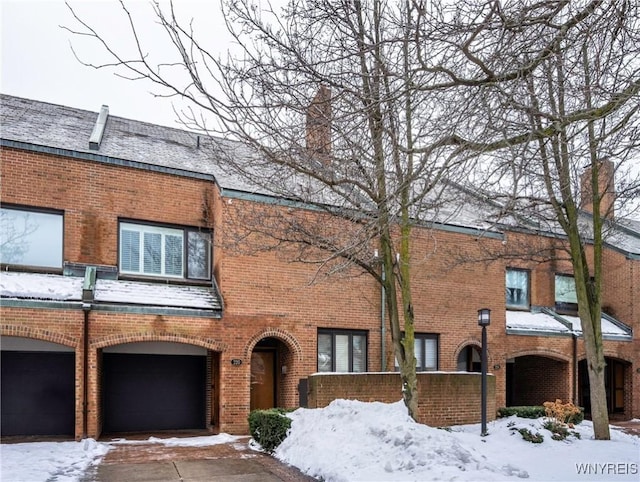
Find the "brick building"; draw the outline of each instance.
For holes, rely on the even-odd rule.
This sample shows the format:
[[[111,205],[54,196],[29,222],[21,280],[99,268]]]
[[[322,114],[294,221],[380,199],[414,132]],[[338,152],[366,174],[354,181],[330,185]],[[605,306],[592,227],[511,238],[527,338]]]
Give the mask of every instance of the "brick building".
[[[230,235],[229,217],[243,211],[291,209],[278,199],[254,192],[244,183],[219,169],[197,134],[111,116],[105,107],[98,113],[3,95],[1,99],[2,205],[1,345],[2,355],[2,435],[53,434],[94,437],[111,432],[206,429],[245,434],[250,408],[273,406],[297,407],[306,394],[300,382],[316,371],[393,371],[393,362],[379,286],[369,277],[336,278],[330,282],[311,284],[315,268],[290,262],[276,251],[249,253],[226,248],[225,237]],[[584,354],[575,307],[570,266],[558,261],[539,263],[501,259],[488,263],[452,264],[446,252],[477,253],[481,242],[497,249],[507,243],[553,243],[556,239],[524,231],[501,232],[473,219],[470,208],[431,229],[414,231],[414,278],[417,345],[421,370],[478,371],[480,332],[476,321],[478,307],[493,309],[489,337],[489,367],[496,379],[496,405],[536,404],[559,397],[589,407]],[[610,412],[624,418],[640,417],[640,222],[618,223],[606,249],[603,324]],[[437,244],[440,255],[424,257]]]

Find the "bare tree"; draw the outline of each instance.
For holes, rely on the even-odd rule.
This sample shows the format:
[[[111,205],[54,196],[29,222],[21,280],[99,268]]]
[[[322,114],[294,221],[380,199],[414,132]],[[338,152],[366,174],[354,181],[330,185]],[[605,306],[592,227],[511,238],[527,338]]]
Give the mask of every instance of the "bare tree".
[[[525,216],[539,230],[566,236],[567,242],[551,243],[554,250],[561,249],[573,267],[579,316],[581,321],[590,385],[591,412],[596,439],[610,439],[604,375],[605,363],[601,325],[603,268],[602,259],[605,241],[615,234],[614,210],[627,213],[636,208],[640,190],[640,171],[637,167],[640,153],[639,91],[640,83],[640,10],[635,2],[619,1],[615,2],[594,2],[592,14],[560,41],[532,74],[507,88],[499,87],[492,105],[492,121],[502,129],[536,132],[548,131],[553,133],[522,144],[494,157],[486,166],[496,190],[503,193],[504,214]],[[576,4],[567,7],[567,14],[575,14]]]
[[[223,11],[237,48],[220,59],[200,42],[191,26],[179,23],[173,7],[155,6],[155,15],[175,48],[161,66],[152,63],[125,3],[120,5],[130,21],[133,54],[116,51],[105,37],[71,11],[82,28],[73,32],[100,42],[113,61],[101,64],[84,63],[96,68],[115,68],[122,75],[154,82],[160,95],[177,96],[191,100],[194,109],[181,113],[186,126],[213,135],[227,136],[252,148],[253,155],[234,144],[211,139],[222,168],[244,180],[256,192],[275,194],[292,203],[315,211],[324,222],[311,223],[303,210],[282,211],[255,206],[255,215],[242,217],[233,237],[245,245],[257,239],[256,249],[286,249],[292,260],[318,265],[318,277],[345,271],[370,274],[383,287],[396,359],[400,368],[404,400],[412,417],[417,415],[417,384],[415,364],[411,242],[413,229],[435,220],[444,221],[449,211],[440,208],[451,200],[445,188],[468,174],[477,155],[555,135],[556,129],[532,125],[497,128],[485,114],[499,94],[538,72],[570,33],[581,28],[599,2],[593,1],[567,13],[567,1],[513,2],[507,10],[498,0],[474,0],[466,2],[428,1],[293,0],[279,14],[266,2],[228,2]],[[213,123],[203,113],[213,114]]]

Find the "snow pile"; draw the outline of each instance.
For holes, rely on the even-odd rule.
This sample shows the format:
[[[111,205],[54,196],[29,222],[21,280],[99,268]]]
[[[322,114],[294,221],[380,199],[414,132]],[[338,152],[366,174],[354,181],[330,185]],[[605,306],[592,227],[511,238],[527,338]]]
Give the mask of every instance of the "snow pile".
[[[514,467],[501,468],[490,463],[472,447],[464,447],[453,434],[447,431],[415,423],[409,416],[402,401],[391,404],[336,400],[326,408],[312,410],[300,409],[290,414],[292,420],[291,433],[276,451],[276,457],[289,464],[296,466],[309,475],[325,480],[338,481],[371,480],[448,480],[461,477],[465,472],[472,471],[472,480],[507,480],[509,475],[516,474],[526,477],[526,472]]]
[[[92,439],[86,439],[79,442],[37,442],[0,445],[1,470],[0,475],[2,480],[11,481],[39,481],[74,482],[80,480],[86,470],[92,465],[97,465],[110,448],[107,443],[99,443]]]
[[[458,426],[445,430],[414,423],[402,402],[390,404],[337,400],[323,409],[299,409],[289,414],[292,420],[290,434],[274,453],[276,457],[312,476],[327,481],[420,481],[457,480],[461,481],[506,480],[550,481],[637,480],[639,469],[640,438],[622,433],[612,427],[611,441],[594,441],[592,423],[586,421],[572,429],[580,438],[572,435],[563,441],[551,440],[551,433],[542,427],[543,419],[532,420],[512,417],[488,423],[489,436],[480,437],[480,424]],[[543,444],[534,444],[523,440],[518,428],[528,428],[534,435],[537,431],[544,436]]]

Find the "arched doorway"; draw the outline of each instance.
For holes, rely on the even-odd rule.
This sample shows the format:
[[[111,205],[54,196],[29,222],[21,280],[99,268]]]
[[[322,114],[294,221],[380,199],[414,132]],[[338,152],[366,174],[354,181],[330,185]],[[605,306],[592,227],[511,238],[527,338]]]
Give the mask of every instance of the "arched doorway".
[[[481,372],[481,354],[480,347],[472,344],[465,346],[459,353],[457,360],[457,371],[476,372]]]
[[[293,361],[292,353],[288,346],[279,339],[272,337],[267,337],[259,341],[252,350],[251,359],[250,406],[250,410],[266,409],[291,405],[290,401],[286,399],[291,389],[290,385],[291,377],[289,372]]]
[[[609,414],[613,416],[619,416],[622,418],[629,417],[626,400],[626,395],[627,377],[629,377],[629,368],[630,364],[624,361],[605,356],[605,387]],[[586,360],[581,360],[578,364],[578,395],[579,405],[583,407],[586,414],[590,414],[591,405],[589,387],[590,387]]]

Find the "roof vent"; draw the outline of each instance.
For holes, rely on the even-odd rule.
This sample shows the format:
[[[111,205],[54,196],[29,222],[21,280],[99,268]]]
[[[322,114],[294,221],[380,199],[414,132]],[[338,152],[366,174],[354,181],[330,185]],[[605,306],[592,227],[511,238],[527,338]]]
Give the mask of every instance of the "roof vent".
[[[100,110],[97,120],[90,137],[89,144],[89,148],[92,150],[99,150],[109,113],[109,109],[107,105],[103,105]]]

